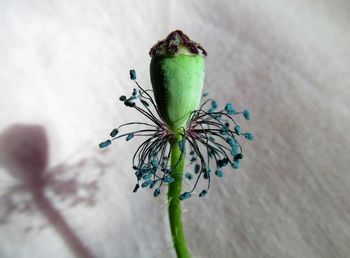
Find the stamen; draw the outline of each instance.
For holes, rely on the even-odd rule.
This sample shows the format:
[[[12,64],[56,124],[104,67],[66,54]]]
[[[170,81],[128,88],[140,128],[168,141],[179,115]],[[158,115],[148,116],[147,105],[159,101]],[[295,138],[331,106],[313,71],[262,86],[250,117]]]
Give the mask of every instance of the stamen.
[[[182,193],[179,197],[179,198],[181,201],[189,199],[191,197],[191,193],[189,192],[186,192]]]
[[[111,137],[115,137],[118,133],[120,131],[116,128],[112,130],[110,134]]]
[[[244,134],[245,138],[251,141],[255,140],[254,139],[254,137],[252,133],[251,132],[247,132],[245,133]]]
[[[126,138],[126,142],[127,141],[131,140],[134,136],[134,133],[129,133]]]
[[[203,197],[207,194],[207,190],[202,190],[200,194],[199,193],[199,197]]]
[[[183,137],[178,141],[178,146],[181,152],[175,166],[177,166],[182,158],[186,156],[186,143],[190,149],[189,154],[189,164],[192,168],[191,172],[186,172],[184,176],[192,186],[190,190],[184,192],[179,196],[180,200],[185,200],[189,199],[199,183],[200,179],[204,179],[208,187],[199,193],[199,197],[203,197],[208,193],[211,182],[211,172],[213,168],[216,176],[220,178],[224,175],[223,168],[230,164],[232,168],[238,169],[243,158],[242,148],[238,141],[238,137],[242,136],[251,141],[255,138],[251,132],[243,132],[240,126],[235,121],[234,116],[240,114],[248,121],[251,117],[251,112],[247,109],[242,112],[237,112],[231,103],[227,103],[222,110],[218,110],[218,103],[213,99],[209,98],[204,100],[199,109],[192,112],[185,128],[180,129],[184,132],[179,136]],[[152,189],[156,187],[153,193],[154,198],[161,194],[161,185],[174,183],[175,179],[171,174],[173,170],[170,167],[171,142],[175,136],[161,117],[159,110],[150,94],[150,90],[145,90],[140,86],[136,80],[136,74],[135,70],[130,70],[130,79],[134,81],[137,87],[132,90],[130,97],[123,95],[118,98],[127,106],[135,109],[150,121],[150,123],[142,122],[130,122],[122,124],[118,127],[114,128],[110,133],[111,138],[99,144],[99,148],[107,148],[113,141],[125,137],[126,142],[137,136],[147,137],[137,148],[132,159],[132,167],[135,172],[137,183],[132,192],[136,192],[140,187]],[[126,127],[135,125],[144,126],[147,128],[126,132],[124,132]],[[207,111],[204,110],[207,105],[211,105]],[[207,97],[209,93],[204,93],[203,98]]]
[[[102,148],[100,149],[105,148],[111,144],[111,141],[109,140],[105,140],[107,141],[102,142],[99,144],[99,148]]]
[[[251,116],[251,114],[249,110],[244,110],[243,112],[243,116],[244,116],[246,120],[250,120]]]
[[[187,172],[185,175],[185,179],[186,177],[189,181],[190,180],[194,177],[193,176],[191,173]]]
[[[221,178],[221,176],[222,178],[224,174],[223,173],[221,170],[216,170],[215,173],[215,175]]]
[[[153,193],[154,197],[160,196],[159,195],[161,191],[160,190],[160,188],[157,188],[156,190],[155,188],[154,195]]]
[[[130,70],[130,79],[132,80],[136,80],[136,74],[135,70]]]

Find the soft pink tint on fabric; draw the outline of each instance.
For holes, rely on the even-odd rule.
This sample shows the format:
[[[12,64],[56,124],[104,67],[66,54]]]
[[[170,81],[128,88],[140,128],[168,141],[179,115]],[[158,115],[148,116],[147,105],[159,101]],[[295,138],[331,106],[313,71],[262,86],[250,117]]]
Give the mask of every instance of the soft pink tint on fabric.
[[[223,179],[213,178],[212,187],[205,199],[194,198],[184,203],[186,231],[194,258],[269,257],[347,258],[350,252],[350,137],[348,133],[350,126],[350,4],[346,1],[275,1],[228,1],[194,0],[184,1],[31,1],[1,1],[0,6],[0,245],[0,258],[88,257],[111,258],[154,258],[175,257],[171,242],[164,194],[155,200],[149,191],[132,192],[136,179],[131,167],[131,157],[140,140],[122,141],[101,152],[97,146],[115,126],[128,121],[142,120],[141,116],[122,105],[117,99],[120,95],[131,92],[133,84],[128,77],[129,69],[137,69],[139,84],[150,89],[148,51],[153,44],[173,30],[181,29],[207,50],[205,89],[222,105],[231,101],[238,110],[249,106],[253,118],[248,122],[241,120],[242,129],[254,131],[257,140],[246,145],[242,138],[245,156],[239,171],[225,170]],[[44,181],[36,188],[28,188],[28,172]],[[11,138],[8,130],[14,126],[30,130]],[[21,154],[39,163],[28,164]],[[33,144],[22,148],[22,142]]]

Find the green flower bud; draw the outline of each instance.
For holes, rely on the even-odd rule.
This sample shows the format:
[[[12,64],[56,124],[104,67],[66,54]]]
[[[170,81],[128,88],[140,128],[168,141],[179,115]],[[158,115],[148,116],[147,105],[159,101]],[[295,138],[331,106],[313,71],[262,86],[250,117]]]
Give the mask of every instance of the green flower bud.
[[[151,48],[150,55],[152,57],[150,65],[150,74],[152,86],[154,92],[155,100],[161,116],[171,130],[177,133],[181,128],[185,128],[192,111],[198,109],[202,93],[205,72],[204,59],[207,53],[199,44],[192,41],[181,31],[177,30],[168,35],[165,40],[160,41]]]

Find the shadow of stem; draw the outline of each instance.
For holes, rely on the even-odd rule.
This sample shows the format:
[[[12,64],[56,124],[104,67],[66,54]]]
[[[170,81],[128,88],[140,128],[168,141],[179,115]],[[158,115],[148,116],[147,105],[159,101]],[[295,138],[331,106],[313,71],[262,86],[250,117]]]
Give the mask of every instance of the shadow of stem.
[[[66,221],[59,211],[57,210],[40,190],[38,190],[33,192],[33,199],[39,209],[42,213],[47,219],[61,235],[66,243],[77,257],[86,258],[92,258],[95,256],[91,252],[82,242],[78,236],[75,232]]]

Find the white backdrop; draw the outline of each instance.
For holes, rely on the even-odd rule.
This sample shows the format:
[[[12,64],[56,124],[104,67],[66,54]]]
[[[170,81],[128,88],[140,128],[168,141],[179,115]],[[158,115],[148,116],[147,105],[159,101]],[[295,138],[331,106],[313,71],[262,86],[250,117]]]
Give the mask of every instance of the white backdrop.
[[[166,1],[162,0],[142,1],[1,1],[0,7],[0,258],[91,257],[112,258],[155,258],[174,257],[168,225],[164,192],[158,200],[148,191],[131,192],[136,179],[130,167],[131,156],[137,143],[121,141],[105,151],[98,150],[97,144],[108,136],[109,130],[123,122],[142,119],[140,115],[124,107],[117,99],[122,94],[129,94],[133,86],[128,77],[129,69],[136,68],[140,85],[150,88],[148,69],[150,59],[148,49],[174,29],[181,29],[207,49],[205,89],[222,104],[231,101],[240,109],[250,107],[254,117],[249,123],[242,121],[244,128],[255,132],[256,140],[252,143],[243,142],[245,156],[240,171],[226,171],[224,181],[214,178],[210,194],[204,199],[195,198],[184,202],[186,230],[193,258],[260,257],[348,257],[350,252],[350,133],[350,1],[300,1],[275,0],[231,1]]]

